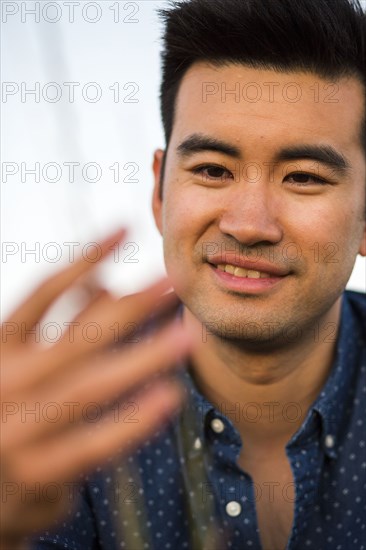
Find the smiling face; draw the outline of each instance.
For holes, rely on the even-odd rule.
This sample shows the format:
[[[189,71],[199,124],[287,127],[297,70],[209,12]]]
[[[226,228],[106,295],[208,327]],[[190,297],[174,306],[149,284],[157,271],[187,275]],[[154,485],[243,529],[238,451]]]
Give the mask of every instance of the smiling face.
[[[364,89],[357,79],[345,78],[334,84],[309,73],[281,73],[232,64],[218,68],[205,63],[199,63],[192,66],[183,79],[178,93],[174,126],[166,158],[163,199],[159,199],[159,180],[162,152],[156,152],[154,161],[155,183],[153,205],[156,222],[163,236],[166,267],[178,295],[190,311],[213,332],[228,338],[260,342],[282,340],[296,325],[298,332],[336,317],[342,293],[352,272],[357,253],[366,254],[365,233],[365,198],[366,164],[361,139],[361,122],[364,116]]]

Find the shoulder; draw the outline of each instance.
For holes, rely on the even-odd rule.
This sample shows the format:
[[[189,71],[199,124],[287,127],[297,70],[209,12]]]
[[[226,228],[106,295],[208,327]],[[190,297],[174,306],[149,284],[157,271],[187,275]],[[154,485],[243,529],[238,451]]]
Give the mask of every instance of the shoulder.
[[[344,294],[344,296],[349,305],[351,309],[352,314],[355,318],[358,323],[363,330],[363,333],[366,339],[366,294],[359,292],[347,290]]]

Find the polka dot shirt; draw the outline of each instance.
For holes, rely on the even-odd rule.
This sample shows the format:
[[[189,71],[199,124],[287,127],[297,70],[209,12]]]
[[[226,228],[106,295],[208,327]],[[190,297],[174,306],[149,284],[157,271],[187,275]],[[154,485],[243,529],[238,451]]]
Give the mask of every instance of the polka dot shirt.
[[[131,456],[98,469],[85,483],[73,487],[74,504],[66,518],[34,540],[32,549],[109,550],[163,550],[167,549],[220,550],[261,550],[256,511],[256,501],[262,488],[255,487],[252,478],[236,464],[242,443],[233,421],[238,411],[218,411],[198,392],[187,369],[182,375],[189,393],[187,404],[178,418],[173,419]],[[366,550],[366,317],[366,295],[348,291],[344,294],[341,326],[332,370],[321,392],[310,409],[302,425],[285,447],[295,483],[294,520],[285,550]],[[282,498],[291,498],[291,491],[282,489]],[[296,410],[289,410],[287,414],[295,414]]]

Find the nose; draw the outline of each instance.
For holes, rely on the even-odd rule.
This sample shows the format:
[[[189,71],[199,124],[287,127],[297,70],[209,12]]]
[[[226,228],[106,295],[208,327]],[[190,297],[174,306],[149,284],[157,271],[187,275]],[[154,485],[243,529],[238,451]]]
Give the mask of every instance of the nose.
[[[274,196],[273,192],[265,182],[247,183],[242,182],[235,189],[231,189],[230,194],[222,206],[222,212],[219,223],[219,228],[221,232],[234,238],[243,245],[250,246],[261,244],[276,244],[280,242],[283,237],[283,232],[279,218],[279,205]]]

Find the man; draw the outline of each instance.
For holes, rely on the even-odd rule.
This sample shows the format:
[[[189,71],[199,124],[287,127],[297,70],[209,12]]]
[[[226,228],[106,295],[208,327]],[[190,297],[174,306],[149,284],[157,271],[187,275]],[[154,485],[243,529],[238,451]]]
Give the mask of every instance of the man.
[[[166,24],[162,91],[161,100],[167,150],[155,152],[153,168],[155,177],[153,204],[155,219],[163,238],[166,267],[182,305],[177,314],[193,342],[186,364],[189,369],[179,374],[187,389],[187,400],[181,412],[130,455],[95,471],[80,488],[67,517],[34,542],[34,548],[107,549],[173,548],[330,549],[365,548],[365,480],[366,454],[364,430],[366,361],[365,344],[366,296],[344,290],[358,254],[366,256],[365,193],[366,174],[365,47],[366,18],[356,0],[306,0],[297,4],[287,0],[188,0],[161,11]],[[179,356],[188,350],[182,334]]]

